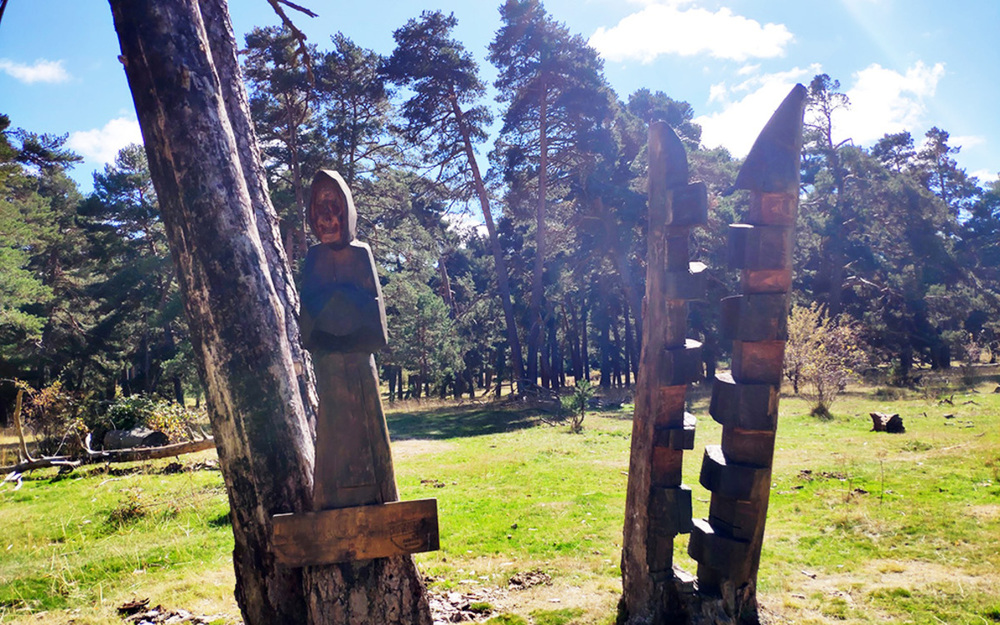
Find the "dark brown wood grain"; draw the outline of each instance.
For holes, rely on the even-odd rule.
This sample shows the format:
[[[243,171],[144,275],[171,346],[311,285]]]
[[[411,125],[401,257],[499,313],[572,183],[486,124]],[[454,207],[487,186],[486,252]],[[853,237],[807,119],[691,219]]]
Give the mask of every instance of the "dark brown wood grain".
[[[282,566],[291,567],[359,561],[436,550],[439,546],[436,499],[426,499],[353,507],[299,514],[276,515],[273,520],[273,543],[275,557]]]

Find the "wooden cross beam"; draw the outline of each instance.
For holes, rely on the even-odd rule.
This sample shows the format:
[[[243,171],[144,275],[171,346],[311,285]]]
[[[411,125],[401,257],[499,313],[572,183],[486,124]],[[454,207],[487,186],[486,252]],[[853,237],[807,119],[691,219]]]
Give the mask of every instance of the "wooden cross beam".
[[[293,514],[273,515],[273,552],[278,563],[290,567],[298,567],[372,559],[437,550],[439,546],[436,499],[424,499]]]

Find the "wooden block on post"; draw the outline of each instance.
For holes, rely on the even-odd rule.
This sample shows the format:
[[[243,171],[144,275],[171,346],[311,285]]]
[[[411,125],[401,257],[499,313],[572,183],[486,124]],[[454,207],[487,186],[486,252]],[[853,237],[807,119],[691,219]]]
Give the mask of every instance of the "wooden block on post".
[[[736,499],[748,500],[753,493],[757,492],[762,483],[769,484],[770,476],[770,469],[729,462],[725,456],[720,446],[711,445],[706,447],[700,477],[700,483],[710,491]]]
[[[798,198],[793,195],[782,193],[764,193],[751,193],[751,202],[748,217],[748,222],[754,225],[770,225],[793,226],[797,212]]]
[[[750,342],[737,340],[733,342],[732,375],[735,381],[747,384],[767,384],[780,385],[783,372],[783,364],[785,341],[764,341]]]
[[[668,448],[674,450],[689,450],[694,448],[695,437],[696,419],[695,415],[684,412],[683,426],[657,427],[654,430],[654,446]]]
[[[763,520],[761,516],[761,506],[758,501],[740,500],[717,494],[712,497],[710,506],[709,521],[715,532],[723,536],[749,542],[753,539],[759,522]]]
[[[792,271],[789,267],[784,269],[744,269],[741,273],[741,287],[744,293],[788,293],[791,289]]]
[[[661,352],[660,372],[661,376],[659,381],[661,386],[680,386],[689,384],[699,380],[703,377],[702,344],[697,341],[687,339],[683,348],[665,349]]]
[[[688,229],[675,229],[668,233],[664,241],[664,269],[669,272],[678,271],[684,271],[688,270],[691,256],[689,251],[690,235]]]
[[[729,339],[740,341],[783,341],[787,339],[787,315],[788,295],[781,293],[754,293],[727,297],[721,300],[721,325],[724,336]]]
[[[747,224],[732,224],[729,229],[728,248],[730,268],[737,269],[771,270],[789,268],[792,262],[793,228],[786,226],[758,226]]]
[[[737,579],[745,577],[749,572],[749,542],[726,537],[718,533],[706,519],[694,519],[688,547],[688,554],[700,564],[719,572],[725,572],[725,577],[729,579]],[[699,566],[699,579],[703,578]]]
[[[285,567],[296,567],[373,559],[435,550],[439,549],[439,538],[436,499],[425,499],[292,514],[280,514],[272,517],[272,546],[276,561]]]
[[[650,482],[653,486],[664,487],[677,487],[681,485],[682,479],[683,452],[667,447],[653,446],[652,450]]]
[[[654,418],[654,428],[666,428],[682,427],[686,424],[685,409],[685,399],[687,387],[683,385],[677,386],[661,386],[654,389],[656,402]]]
[[[768,467],[772,466],[775,441],[775,431],[747,430],[736,428],[723,428],[721,447],[724,456],[728,462],[763,467]]]
[[[687,270],[666,271],[663,285],[665,295],[668,299],[688,301],[704,301],[706,294],[706,265],[700,262],[689,262]]]
[[[674,190],[671,205],[671,214],[668,214],[665,225],[669,227],[681,227],[688,228],[696,226],[703,226],[707,224],[708,205],[707,198],[707,188],[704,182],[696,182]]]
[[[691,529],[692,513],[692,494],[689,487],[681,485],[676,487],[652,487],[650,494],[649,508],[650,528],[650,534],[656,534],[670,536],[689,533]]]
[[[730,373],[719,373],[716,377],[713,387],[709,411],[714,420],[724,426],[752,430],[774,431],[777,425],[779,393],[777,386],[766,384],[737,384]]]

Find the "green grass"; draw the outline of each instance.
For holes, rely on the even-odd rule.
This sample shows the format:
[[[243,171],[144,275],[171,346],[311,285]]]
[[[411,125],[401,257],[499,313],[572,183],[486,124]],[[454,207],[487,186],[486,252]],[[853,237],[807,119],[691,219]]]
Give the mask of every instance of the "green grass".
[[[761,604],[777,618],[796,623],[1000,623],[1000,397],[989,383],[976,392],[948,391],[952,404],[939,403],[939,394],[868,389],[850,393],[833,406],[834,419],[822,422],[808,416],[809,405],[795,398],[783,398],[767,531],[759,578]],[[438,498],[442,550],[416,557],[435,590],[485,591],[497,624],[564,625],[612,623],[620,587],[619,561],[631,422],[627,410],[588,414],[581,434],[545,423],[528,412],[510,411],[487,404],[460,407],[434,403],[389,410],[398,483],[404,499]],[[216,470],[162,474],[163,461],[134,472],[85,468],[60,479],[52,472],[33,473],[16,492],[10,482],[0,488],[0,623],[121,623],[113,608],[134,597],[235,622],[239,616],[232,597],[231,536],[222,479]],[[699,415],[697,449],[685,455],[685,477],[694,490],[695,516],[707,515],[709,493],[696,483],[704,444],[718,444],[721,428],[708,417],[705,393],[693,393],[692,411]],[[908,431],[898,436],[871,432],[870,411],[899,412]],[[551,582],[523,590],[506,589],[512,575],[536,570],[549,574]],[[686,554],[686,537],[675,543],[675,560],[690,572],[696,568]]]

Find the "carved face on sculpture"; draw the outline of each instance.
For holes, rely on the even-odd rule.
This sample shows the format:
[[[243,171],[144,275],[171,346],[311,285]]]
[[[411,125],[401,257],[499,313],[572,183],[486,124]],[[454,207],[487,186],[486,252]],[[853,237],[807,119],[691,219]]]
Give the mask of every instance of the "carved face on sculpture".
[[[347,246],[356,237],[356,215],[350,190],[338,173],[328,170],[320,170],[314,177],[308,215],[313,234],[324,244],[328,244],[337,249]]]

